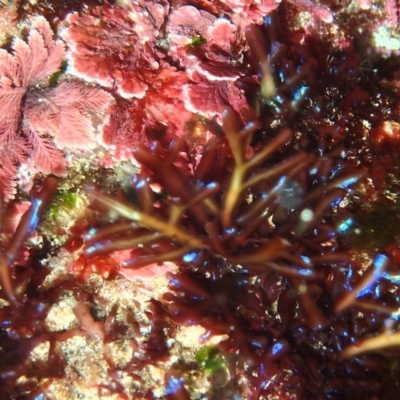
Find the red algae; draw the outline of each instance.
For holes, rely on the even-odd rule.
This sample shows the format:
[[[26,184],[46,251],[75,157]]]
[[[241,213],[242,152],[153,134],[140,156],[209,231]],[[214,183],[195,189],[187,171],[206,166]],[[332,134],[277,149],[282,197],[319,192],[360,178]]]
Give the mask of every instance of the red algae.
[[[0,398],[67,397],[73,392],[53,392],[60,383],[85,375],[87,388],[99,397],[113,395],[120,398],[167,399],[211,398],[396,399],[400,396],[398,376],[399,237],[397,233],[399,172],[397,165],[399,137],[398,55],[372,47],[374,28],[395,29],[398,14],[392,1],[383,11],[366,1],[357,1],[357,12],[351,11],[348,2],[322,1],[244,1],[187,2],[138,0],[127,4],[95,1],[96,8],[47,0],[40,6],[18,5],[18,15],[40,10],[61,33],[68,50],[68,69],[61,67],[62,80],[52,78],[42,87],[22,83],[11,123],[19,141],[28,138],[27,126],[35,126],[46,144],[54,142],[71,158],[88,156],[75,150],[97,151],[96,142],[102,143],[114,172],[100,177],[88,168],[73,172],[59,185],[68,186],[72,175],[86,175],[78,181],[85,187],[90,206],[72,228],[57,227],[56,234],[47,236],[37,224],[46,220],[44,209],[53,199],[59,183],[53,178],[42,178],[51,168],[34,178],[42,189],[33,192],[30,205],[12,233],[13,215],[7,212],[25,199],[22,191],[9,206],[2,201],[1,216],[2,228],[0,266]],[[60,107],[62,94],[82,96],[66,114],[88,121],[74,140],[58,136],[63,117]],[[16,167],[29,156],[24,152],[9,161],[13,167],[1,192],[11,199],[19,186]],[[117,160],[131,160],[140,167],[127,184],[117,181]],[[210,347],[208,363],[218,353],[218,368],[205,370],[193,354],[203,345]],[[202,336],[186,348],[177,338],[188,327],[202,327]],[[13,55],[3,50],[4,57],[22,56],[18,46],[28,46],[28,53],[37,50],[31,38],[12,43]],[[62,308],[71,323],[50,329],[49,316]],[[35,100],[52,101],[53,108],[46,108],[46,120],[37,119],[43,103]],[[86,358],[73,357],[74,342],[87,349]],[[28,35],[62,46],[50,36],[46,37],[28,29]],[[36,247],[26,241],[34,232],[44,243]],[[112,99],[106,118],[100,121],[101,112]],[[3,90],[10,77],[1,74],[0,86]],[[156,277],[168,282],[156,289]],[[56,3],[63,6],[50,18]],[[34,357],[44,347],[40,362]],[[8,119],[0,128],[7,133]],[[67,234],[65,243],[56,237]],[[65,266],[57,270],[57,261]]]
[[[90,188],[91,197],[136,224],[132,234],[139,238],[142,254],[134,254],[132,261],[123,264],[128,268],[138,268],[151,260],[176,262],[180,272],[169,275],[171,293],[166,293],[163,298],[172,321],[179,325],[201,324],[208,332],[204,335],[228,335],[218,346],[224,354],[236,354],[239,360],[234,373],[248,380],[247,390],[238,384],[236,390],[251,399],[283,392],[302,398],[313,396],[333,397],[354,392],[363,398],[380,393],[379,382],[381,374],[376,371],[376,384],[372,384],[373,374],[356,372],[349,361],[343,361],[353,350],[345,350],[343,358],[339,360],[342,349],[385,323],[386,313],[382,313],[388,302],[395,303],[397,298],[387,294],[382,309],[379,300],[368,310],[366,300],[385,273],[377,264],[387,264],[387,257],[381,254],[367,272],[342,247],[338,231],[345,229],[347,217],[341,204],[352,202],[352,196],[361,190],[370,164],[352,156],[358,147],[364,153],[372,150],[360,142],[363,128],[359,118],[368,118],[369,103],[381,88],[378,80],[373,81],[369,89],[361,87],[352,70],[361,66],[359,56],[351,46],[344,52],[330,48],[333,56],[328,65],[321,57],[321,43],[303,33],[303,43],[287,40],[276,27],[278,19],[284,26],[285,8],[267,20],[264,29],[249,27],[247,38],[261,81],[260,115],[244,126],[230,108],[221,113],[226,139],[212,139],[205,146],[199,163],[194,165],[192,176],[188,168],[178,171],[172,161],[175,147],[184,152],[185,147],[173,141],[168,154],[156,143],[149,150],[139,146],[134,152],[135,159],[151,172],[147,179],[133,180],[141,185],[159,184],[168,198],[160,198],[150,219],[150,204],[146,198],[139,199],[139,207],[116,201]],[[113,243],[108,249],[134,245],[116,225]],[[256,150],[246,158],[243,151],[249,145]],[[258,37],[265,38],[266,53],[262,50]],[[296,377],[287,384],[287,369]],[[336,82],[339,76],[348,86],[341,86]],[[243,88],[257,87],[243,80]],[[338,385],[350,371],[352,378]],[[315,10],[318,19],[329,18]],[[362,276],[358,281],[351,277],[356,273]],[[378,313],[369,321],[368,317],[374,310]],[[268,133],[274,137],[271,142],[265,139]],[[170,220],[168,229],[163,223]],[[389,360],[384,370],[390,369]],[[103,245],[97,241],[100,252]],[[96,232],[91,240],[96,242]]]

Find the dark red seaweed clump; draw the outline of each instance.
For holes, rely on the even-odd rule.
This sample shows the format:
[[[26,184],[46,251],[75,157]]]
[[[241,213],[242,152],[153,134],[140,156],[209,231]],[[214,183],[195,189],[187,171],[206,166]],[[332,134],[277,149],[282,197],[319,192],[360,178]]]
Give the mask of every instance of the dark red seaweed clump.
[[[223,113],[223,135],[214,136],[200,149],[192,149],[182,140],[173,140],[167,150],[155,141],[150,148],[139,146],[132,153],[143,168],[132,180],[136,200],[134,206],[121,196],[118,200],[91,187],[88,191],[92,201],[115,211],[121,218],[112,225],[93,230],[87,238],[85,254],[89,256],[120,249],[132,249],[132,258],[122,266],[135,269],[151,263],[176,262],[180,272],[168,275],[171,290],[161,298],[172,321],[178,325],[201,325],[207,330],[203,340],[212,335],[225,335],[217,347],[226,358],[231,377],[229,393],[253,399],[275,397],[300,399],[319,398],[397,399],[400,393],[396,377],[396,352],[372,351],[381,347],[371,339],[384,337],[379,335],[388,322],[396,331],[398,296],[398,266],[383,247],[363,261],[342,237],[365,204],[380,196],[383,185],[379,181],[374,162],[385,151],[393,162],[396,146],[386,151],[388,140],[383,131],[386,118],[397,119],[388,110],[398,109],[398,98],[389,93],[388,84],[393,78],[390,62],[379,57],[364,62],[363,39],[348,22],[343,24],[344,40],[340,47],[333,46],[327,34],[323,37],[289,26],[290,7],[286,3],[266,19],[264,28],[250,26],[245,33],[251,50],[247,57],[252,67],[248,74],[257,73],[261,84],[245,77],[238,82],[257,111],[243,123],[234,111],[227,107]],[[372,72],[377,65],[382,66],[382,75]],[[365,179],[372,172],[372,182]]]
[[[339,245],[337,228],[346,222],[348,214],[341,205],[354,194],[354,186],[365,177],[364,169],[356,169],[343,158],[343,146],[332,147],[321,157],[301,151],[293,151],[299,144],[289,129],[268,132],[276,136],[268,142],[265,129],[255,120],[241,128],[234,111],[227,109],[224,114],[224,138],[214,137],[205,145],[199,163],[194,159],[182,140],[172,142],[169,151],[164,150],[155,142],[151,148],[139,147],[134,151],[135,157],[142,165],[142,172],[132,179],[138,200],[136,206],[89,188],[89,194],[92,200],[116,211],[122,218],[112,225],[93,230],[87,238],[85,254],[89,256],[124,248],[133,248],[132,259],[124,263],[124,268],[137,268],[154,262],[175,261],[180,267],[179,274],[169,274],[171,292],[164,295],[163,299],[172,320],[179,325],[202,325],[207,331],[207,335],[228,335],[218,346],[224,355],[236,355],[233,367],[237,381],[237,392],[243,394],[239,378],[245,376],[248,382],[247,395],[251,398],[283,392],[301,397],[337,395],[336,380],[343,379],[355,362],[339,360],[342,349],[383,325],[386,315],[379,315],[370,320],[368,311],[360,316],[359,308],[366,309],[371,300],[360,302],[351,294],[375,284],[374,280],[348,278],[360,275],[362,267]],[[355,373],[344,393],[381,393],[381,387],[367,375]],[[383,255],[368,269],[373,270],[381,268],[378,264],[387,263]],[[387,360],[383,358],[379,364],[390,370]],[[388,295],[384,301],[395,303],[395,296]],[[156,194],[150,189],[156,185],[163,189]]]
[[[399,171],[396,165],[400,139],[399,64],[395,57],[375,54],[368,41],[379,20],[372,12],[346,13],[346,2],[323,1],[321,6],[312,2],[290,0],[264,18],[264,26],[246,25],[245,40],[238,37],[220,47],[200,36],[174,56],[158,47],[145,54],[163,59],[161,73],[150,73],[168,88],[164,93],[179,93],[183,84],[189,94],[205,93],[220,85],[229,94],[230,108],[218,103],[218,113],[195,109],[203,116],[215,115],[223,121],[221,130],[197,120],[212,137],[194,146],[179,138],[171,141],[168,148],[155,141],[150,147],[140,144],[132,151],[142,171],[132,177],[132,202],[121,192],[118,198],[90,186],[87,191],[94,206],[112,211],[114,223],[91,229],[85,237],[84,253],[71,268],[80,274],[69,280],[55,280],[48,289],[42,284],[50,271],[38,262],[51,251],[45,247],[40,255],[30,251],[22,263],[19,257],[26,237],[35,230],[41,202],[32,203],[14,235],[2,235],[0,260],[1,298],[5,302],[0,311],[0,398],[40,397],[55,378],[65,374],[59,343],[77,334],[100,337],[110,381],[97,387],[99,396],[116,393],[129,398],[117,377],[124,374],[143,384],[136,372],[148,365],[168,360],[170,349],[168,342],[181,326],[201,325],[206,331],[201,340],[219,336],[215,351],[225,360],[229,382],[220,383],[215,376],[209,377],[209,398],[286,399],[400,399],[398,349],[386,349],[400,342],[398,324],[400,239],[383,231],[395,231],[390,213],[398,214],[397,192]],[[102,304],[86,281],[95,268],[104,279],[114,279],[116,272],[108,254],[117,250],[130,250],[130,257],[121,267],[135,269],[151,264],[172,261],[179,267],[177,273],[168,273],[169,291],[158,299],[151,299],[146,315],[149,331],[145,337],[133,315],[115,304],[105,319],[94,319],[87,304]],[[117,15],[132,29],[129,10],[107,4],[95,10],[117,10],[109,41],[101,41],[104,57],[113,41],[121,51],[112,55],[123,71],[134,72],[143,79],[144,66],[139,63],[135,71],[122,54],[150,48],[133,34],[130,47],[122,39]],[[77,304],[73,309],[82,327],[59,333],[48,333],[44,322],[52,304],[58,302],[65,291],[71,292]],[[210,4],[201,1],[203,15],[215,20],[223,10],[229,18],[218,26],[231,29],[242,20],[232,10],[237,2],[258,23],[263,19],[253,3],[223,1]],[[120,109],[109,122],[120,128],[122,116],[147,127],[150,138],[157,138],[158,130],[176,129],[155,115],[151,124],[140,107],[125,107],[126,99],[119,101]],[[58,13],[59,20],[72,10],[83,11],[91,22],[96,20],[84,3],[48,1],[29,6],[20,1],[20,12]],[[165,391],[167,399],[189,399],[190,385],[184,366],[175,365],[165,374]],[[162,39],[159,34],[174,27],[177,17],[194,10],[181,1],[171,3],[174,18],[167,18],[170,3],[165,1],[157,32],[150,28],[151,41]],[[127,338],[134,355],[123,367],[115,365],[108,344]],[[37,366],[28,356],[32,349],[47,342],[49,352],[45,363]],[[156,112],[155,102],[169,105],[167,96],[159,96],[160,85],[154,85],[145,104]],[[311,12],[316,26],[302,27],[293,23],[304,9]],[[36,199],[47,204],[57,184],[51,178]],[[80,231],[63,249],[78,250],[83,242]],[[188,73],[185,63],[190,57],[202,77]],[[338,36],[321,22],[329,23],[334,11]],[[155,398],[149,389],[137,389],[136,396]],[[167,106],[160,117],[177,119]],[[102,37],[106,23],[91,26]],[[81,22],[87,20],[74,13],[69,19]],[[269,13],[278,4],[263,2]],[[244,93],[253,109],[244,107]],[[219,82],[212,85],[203,76],[211,77]],[[203,95],[196,97],[205,108]]]

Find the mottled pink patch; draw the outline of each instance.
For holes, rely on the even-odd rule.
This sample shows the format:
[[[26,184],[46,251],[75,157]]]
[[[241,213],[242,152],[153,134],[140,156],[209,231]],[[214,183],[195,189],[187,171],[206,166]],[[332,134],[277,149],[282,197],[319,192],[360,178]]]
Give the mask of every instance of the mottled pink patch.
[[[155,263],[136,269],[122,268],[121,266],[119,269],[120,274],[130,281],[134,282],[138,280],[144,281],[147,283],[155,278],[165,278],[166,273],[175,271],[176,267],[173,263],[169,262],[165,262],[161,264],[155,264]]]

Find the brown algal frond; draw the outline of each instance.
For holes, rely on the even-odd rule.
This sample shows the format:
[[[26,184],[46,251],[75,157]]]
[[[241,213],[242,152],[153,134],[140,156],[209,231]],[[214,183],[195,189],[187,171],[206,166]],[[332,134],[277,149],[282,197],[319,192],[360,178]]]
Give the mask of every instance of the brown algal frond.
[[[380,351],[387,348],[399,347],[400,343],[400,332],[391,332],[386,331],[376,336],[367,338],[355,344],[347,346],[341,355],[341,359],[346,359],[358,356],[363,353]]]
[[[16,305],[18,301],[14,289],[11,276],[11,272],[13,265],[21,250],[25,241],[35,230],[46,208],[53,197],[59,183],[53,178],[47,178],[44,183],[39,193],[36,193],[28,210],[25,212],[20,221],[15,232],[8,242],[7,245],[2,243],[2,252],[0,255],[0,282],[4,298]]]
[[[248,80],[239,80],[238,84],[245,89],[249,98],[257,98],[262,117],[266,124],[274,123],[300,133],[309,145],[318,141],[322,151],[330,141],[343,142],[350,153],[362,148],[362,156],[356,158],[360,161],[367,161],[367,155],[372,149],[362,139],[365,134],[365,120],[374,129],[380,125],[385,113],[382,98],[388,99],[382,78],[371,72],[375,69],[384,70],[381,66],[371,64],[368,69],[363,67],[363,62],[368,64],[373,61],[361,57],[358,50],[361,39],[353,30],[353,26],[343,29],[343,34],[352,36],[342,38],[343,42],[336,43],[317,37],[302,29],[293,30],[285,16],[286,2],[281,8],[266,17],[264,27],[250,25],[245,31],[250,51],[249,58],[252,69],[260,78],[261,85],[254,85]],[[371,118],[374,101],[380,105],[375,107],[377,113]]]
[[[0,398],[17,398],[23,396],[43,396],[54,378],[59,378],[65,375],[65,362],[62,357],[58,342],[64,341],[74,334],[70,332],[61,334],[47,332],[45,326],[45,320],[50,310],[53,300],[61,295],[62,287],[55,296],[57,283],[54,284],[53,293],[44,290],[42,285],[50,270],[41,263],[43,259],[48,257],[49,251],[46,240],[41,248],[34,249],[25,247],[25,242],[28,237],[33,234],[57,188],[57,181],[53,178],[47,178],[39,189],[34,192],[30,205],[26,211],[27,206],[15,205],[16,210],[12,209],[13,204],[2,205],[1,214],[1,236],[0,277],[2,305],[0,309],[0,335],[1,339],[0,360]],[[33,363],[30,359],[31,352],[38,346],[43,344],[48,345],[47,359],[40,365]],[[10,226],[16,223],[11,220],[19,218],[24,209],[25,210],[15,230]]]
[[[158,262],[177,259],[192,252],[210,251],[235,264],[248,264],[255,268],[257,264],[304,279],[314,275],[312,265],[296,254],[291,240],[304,240],[293,236],[292,230],[300,237],[320,223],[331,203],[337,203],[346,195],[346,187],[351,181],[355,182],[363,176],[363,172],[344,170],[336,180],[311,190],[307,176],[310,170],[317,175],[319,164],[314,155],[301,152],[288,157],[276,165],[264,166],[271,157],[275,155],[291,141],[293,135],[287,128],[277,133],[275,138],[247,159],[246,155],[254,133],[258,127],[257,123],[251,122],[242,128],[233,110],[227,109],[224,113],[223,129],[227,140],[213,138],[205,147],[202,158],[194,170],[193,175],[179,167],[175,158],[186,148],[183,141],[173,141],[167,157],[156,142],[150,149],[140,145],[134,152],[134,157],[151,173],[144,177],[134,179],[134,186],[140,194],[144,189],[151,194],[151,184],[159,184],[164,189],[169,201],[163,201],[155,208],[149,204],[158,196],[141,196],[142,203],[137,207],[99,192],[93,188],[89,188],[89,197],[117,212],[124,219],[133,221],[129,236],[124,235],[118,240],[102,243],[101,238],[106,236],[102,230],[94,230],[92,235],[87,236],[86,254],[95,254],[99,251],[127,248],[139,245],[144,245],[144,252],[156,242],[163,242],[163,249],[169,252],[144,256],[143,260],[133,259],[128,266],[136,267],[151,259]],[[272,225],[278,222],[278,213],[286,213],[289,223],[267,229],[269,218]],[[105,228],[111,235],[122,234],[128,225],[124,222],[111,228]],[[279,259],[297,263],[298,268],[290,270],[285,264],[270,263]],[[311,195],[302,198],[306,188]],[[318,236],[311,239],[318,244]]]
[[[346,165],[341,150],[333,148],[322,157],[301,151],[293,152],[297,142],[290,129],[266,130],[273,138],[267,141],[261,134],[260,123],[255,119],[244,126],[232,109],[223,111],[223,137],[213,137],[204,146],[200,161],[192,159],[183,139],[172,141],[169,149],[165,150],[156,142],[149,148],[140,145],[133,152],[135,159],[142,165],[141,172],[131,180],[136,194],[135,206],[122,197],[117,199],[92,187],[88,188],[88,194],[94,205],[110,211],[117,219],[113,224],[92,230],[86,235],[85,256],[90,257],[120,249],[131,249],[132,258],[122,263],[120,267],[136,269],[152,263],[177,262],[179,274],[168,273],[171,292],[164,295],[163,299],[171,319],[178,325],[201,324],[206,330],[205,338],[215,335],[229,335],[219,346],[225,355],[238,352],[243,374],[247,366],[254,366],[258,378],[250,378],[253,398],[258,398],[267,375],[263,372],[267,364],[275,371],[277,367],[268,355],[275,340],[289,340],[281,336],[273,336],[274,329],[282,329],[275,319],[267,323],[265,309],[292,326],[305,326],[308,332],[324,332],[333,314],[332,305],[340,292],[334,292],[326,285],[336,268],[351,261],[350,255],[342,251],[338,245],[335,225],[341,222],[340,200],[352,193],[352,186],[365,176],[365,172]],[[270,298],[265,281],[275,276],[276,296]],[[282,386],[287,376],[282,371],[277,382]],[[278,300],[278,313],[271,312]],[[327,162],[332,172],[327,172]]]

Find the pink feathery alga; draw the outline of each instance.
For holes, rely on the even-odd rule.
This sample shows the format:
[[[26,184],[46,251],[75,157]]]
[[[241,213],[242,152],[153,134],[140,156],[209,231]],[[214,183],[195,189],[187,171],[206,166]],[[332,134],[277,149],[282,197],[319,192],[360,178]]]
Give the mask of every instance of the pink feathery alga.
[[[0,168],[0,181],[6,200],[12,198],[15,192],[15,186],[14,177],[19,164],[26,160],[32,148],[32,141],[20,133],[20,126],[22,114],[22,100],[31,86],[44,82],[49,76],[59,70],[64,54],[64,47],[61,41],[54,41],[52,32],[45,18],[37,18],[32,25],[26,42],[16,37],[12,45],[12,54],[0,48],[0,99],[1,103],[0,124],[0,154],[2,161]],[[55,162],[52,164],[59,164],[59,155],[54,153]]]
[[[64,44],[60,41],[54,41],[52,31],[47,21],[41,17],[37,17],[30,26],[27,42],[18,38],[13,41],[11,53],[0,48],[0,96],[2,111],[0,115],[0,154],[2,158],[0,169],[0,182],[3,187],[6,199],[11,199],[15,192],[15,175],[20,164],[31,158],[38,172],[60,175],[65,174],[66,162],[61,149],[70,148],[94,148],[94,128],[89,113],[105,110],[112,98],[109,94],[99,89],[86,86],[80,83],[66,80],[54,87],[49,87],[49,78],[60,69],[64,56]]]

